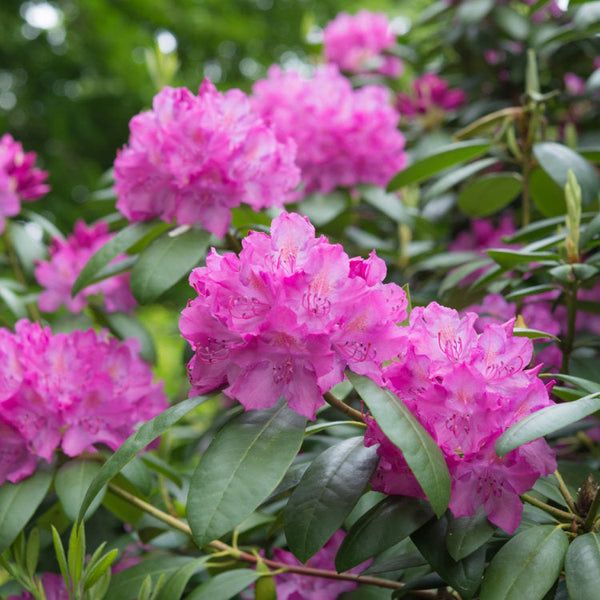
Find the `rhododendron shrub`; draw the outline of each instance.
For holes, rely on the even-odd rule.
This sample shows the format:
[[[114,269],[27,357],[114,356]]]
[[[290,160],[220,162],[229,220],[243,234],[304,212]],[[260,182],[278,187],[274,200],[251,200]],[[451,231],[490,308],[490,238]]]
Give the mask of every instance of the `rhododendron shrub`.
[[[21,202],[33,202],[46,194],[50,188],[45,182],[48,177],[48,173],[34,166],[37,156],[35,152],[24,152],[22,144],[14,139],[9,133],[5,133],[0,139],[0,233],[4,230],[6,217],[19,214],[21,207]]]
[[[441,78],[436,73],[428,73],[414,79],[411,84],[411,93],[400,92],[397,97],[396,105],[402,117],[413,118],[434,112],[444,112],[453,111],[466,103],[466,93],[460,88],[450,89],[448,82]]]
[[[406,156],[404,152],[405,138],[397,128],[399,116],[392,106],[389,90],[382,86],[370,85],[354,90],[349,80],[342,76],[335,65],[319,66],[310,78],[292,70],[284,71],[277,64],[269,67],[268,78],[255,82],[251,99],[254,108],[274,129],[281,142],[292,137],[298,148],[296,163],[301,168],[302,193],[329,192],[338,187],[351,187],[360,183],[387,184],[393,175],[406,166]]]
[[[0,424],[6,436],[7,443],[1,456],[0,472],[2,480],[19,481],[34,471],[39,456],[49,463],[58,447],[68,456],[76,456],[85,451],[94,451],[95,444],[104,444],[115,450],[134,430],[134,426],[155,416],[168,406],[161,384],[155,384],[148,365],[138,355],[139,345],[136,339],[130,339],[123,342],[92,330],[53,334],[50,329],[22,319],[16,324],[14,333],[1,328],[3,362],[0,366],[2,420]]]
[[[324,404],[322,394],[341,381],[345,367],[378,379],[379,365],[395,355],[395,343],[401,333],[396,324],[405,319],[407,302],[405,292],[396,285],[382,283],[386,270],[385,263],[373,253],[366,259],[348,257],[341,246],[330,244],[325,236],[315,237],[315,229],[306,218],[293,213],[284,213],[272,221],[271,236],[253,231],[243,241],[243,249],[238,256],[231,254],[220,255],[213,250],[207,258],[207,266],[193,270],[189,281],[198,294],[181,314],[180,329],[195,351],[187,369],[193,386],[190,394],[201,394],[226,385],[225,394],[238,400],[249,410],[273,406],[282,394],[293,410],[314,420],[316,409]]]
[[[355,74],[377,72],[390,77],[397,77],[403,73],[403,62],[397,57],[383,54],[384,51],[394,47],[396,43],[396,36],[387,15],[360,9],[354,16],[344,12],[339,14],[325,26],[323,33],[323,49],[326,60],[337,65],[340,70]]]
[[[527,415],[552,404],[545,386],[537,376],[539,369],[526,369],[532,357],[532,345],[529,339],[512,336],[513,321],[487,325],[479,335],[473,325],[478,315],[469,312],[461,318],[454,310],[433,303],[424,308],[413,308],[398,360],[384,368],[385,383],[411,410],[441,448],[452,478],[452,493],[449,507],[455,517],[472,516],[482,505],[491,522],[512,534],[521,521],[522,504],[518,496],[531,488],[538,478],[555,470],[556,462],[547,443],[542,440],[531,442],[499,458],[493,444],[506,429]],[[379,444],[380,462],[372,482],[374,489],[390,494],[423,494],[403,459],[401,451],[387,440],[376,422],[370,419],[365,440],[366,445]]]
[[[45,312],[53,312],[63,305],[70,311],[74,313],[80,312],[86,305],[88,296],[102,293],[103,303],[108,312],[122,311],[127,312],[136,304],[129,286],[129,273],[120,274],[87,287],[73,297],[71,290],[79,274],[92,255],[113,238],[115,234],[110,234],[107,222],[101,221],[92,226],[88,226],[80,219],[75,225],[73,233],[64,240],[54,237],[49,248],[49,261],[38,261],[35,270],[35,276],[38,283],[44,288],[40,294],[38,301],[40,309]]]
[[[231,221],[231,209],[245,202],[256,210],[269,206],[282,206],[300,179],[295,162],[295,143],[288,138],[277,140],[272,129],[253,113],[247,98],[239,89],[220,94],[209,80],[205,80],[196,96],[184,88],[165,88],[154,97],[152,109],[139,114],[130,121],[130,142],[119,152],[115,162],[115,190],[118,198],[117,208],[132,222],[156,218],[180,224],[197,224],[220,237],[224,236]]]

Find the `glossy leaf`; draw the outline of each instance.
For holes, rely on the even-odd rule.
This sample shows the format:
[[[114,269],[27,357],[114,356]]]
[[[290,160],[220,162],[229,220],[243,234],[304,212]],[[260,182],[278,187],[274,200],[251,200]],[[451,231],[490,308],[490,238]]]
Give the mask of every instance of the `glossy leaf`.
[[[165,582],[160,590],[156,600],[179,600],[181,597],[191,577],[209,561],[210,556],[205,556],[198,559],[188,562],[177,569]]]
[[[475,180],[461,189],[457,202],[460,209],[469,217],[482,217],[494,214],[512,202],[520,194],[522,187],[522,181],[519,175],[505,173],[485,176]]]
[[[564,197],[564,193],[560,186],[541,168],[536,168],[531,172],[529,189],[531,196],[535,205],[544,216],[550,218],[564,215],[566,211],[566,205]]]
[[[560,573],[569,543],[566,533],[553,525],[540,525],[524,530],[508,541],[493,558],[485,574],[481,590],[480,600],[512,600],[519,598],[530,600],[542,600],[554,584]]]
[[[498,455],[502,456],[521,445],[544,436],[594,413],[600,409],[600,391],[568,403],[556,404],[542,409],[527,416],[513,425],[500,436],[495,444],[495,449]]]
[[[145,222],[139,222],[122,229],[93,255],[80,272],[74,284],[71,292],[73,296],[75,295],[94,280],[95,276],[109,263],[119,255],[128,251],[141,242],[148,243],[168,227],[167,223]]]
[[[211,234],[203,230],[193,228],[183,233],[174,236],[172,232],[165,232],[154,240],[140,255],[131,272],[131,289],[136,300],[142,304],[146,304],[155,300],[163,293],[169,289],[190,272],[206,255]]]
[[[513,330],[513,335],[517,337],[526,337],[529,339],[552,339],[556,340],[560,339],[553,335],[543,331],[527,328],[523,328],[515,327]]]
[[[340,547],[336,557],[336,569],[341,572],[350,569],[390,548],[411,534],[434,516],[431,507],[424,499],[402,496],[390,496],[385,498],[366,513],[350,528]]]
[[[417,183],[434,175],[452,166],[466,161],[485,153],[491,147],[491,143],[474,140],[454,143],[443,147],[436,152],[412,164],[396,175],[388,185],[388,191],[393,191],[411,184]]]
[[[298,211],[309,218],[310,221],[317,227],[325,225],[340,215],[346,210],[348,203],[346,195],[340,192],[334,192],[329,194],[314,193],[309,195],[300,202],[298,206]]]
[[[284,528],[287,542],[291,551],[300,561],[305,562],[319,550],[340,527],[366,488],[379,460],[375,447],[365,448],[363,436],[347,439],[329,448],[317,457],[308,468],[290,497],[284,512]]]
[[[248,569],[237,569],[220,573],[194,590],[186,597],[186,600],[229,600],[248,587],[261,576],[257,571]]]
[[[443,514],[447,508],[450,496],[450,477],[445,460],[439,447],[402,401],[388,390],[381,388],[369,378],[348,371],[347,376],[369,409],[371,413],[388,439],[401,450],[406,461],[422,488],[437,515]]]
[[[454,560],[458,561],[468,556],[485,544],[492,536],[495,530],[494,526],[488,521],[486,512],[480,507],[474,516],[454,518],[449,520],[446,537],[446,547],[449,553]]]
[[[533,252],[505,249],[491,249],[486,251],[489,256],[498,264],[505,269],[510,269],[522,264],[528,264],[532,262],[551,261],[559,261],[559,255],[555,253],[545,252]]]
[[[254,511],[271,493],[282,479],[299,450],[304,436],[305,418],[292,411],[281,402],[271,408],[245,412],[226,424],[217,434],[204,454],[191,480],[187,506],[187,516],[197,545],[202,546],[230,531]]]
[[[456,169],[442,176],[425,191],[425,198],[429,200],[446,192],[469,177],[499,162],[494,158],[486,158],[474,162]]]
[[[56,475],[55,480],[55,490],[66,516],[73,522],[77,519],[79,510],[88,488],[91,483],[102,468],[102,464],[97,461],[81,459],[82,460],[72,460],[61,466]],[[102,502],[106,488],[103,488],[91,504],[86,513],[85,518],[89,518],[95,511]]]
[[[167,409],[149,421],[145,423],[121,445],[117,451],[106,461],[88,488],[79,511],[78,520],[84,515],[96,496],[107,483],[132,459],[149,444],[180,419],[207,399],[205,396],[198,396],[183,401]]]
[[[0,553],[10,546],[20,532],[26,525],[44,498],[50,486],[52,475],[46,471],[39,471],[15,484],[6,481],[0,487]]]
[[[570,545],[565,558],[565,571],[567,586],[570,598],[578,600],[597,600],[600,589],[600,534],[590,532],[575,538]]]

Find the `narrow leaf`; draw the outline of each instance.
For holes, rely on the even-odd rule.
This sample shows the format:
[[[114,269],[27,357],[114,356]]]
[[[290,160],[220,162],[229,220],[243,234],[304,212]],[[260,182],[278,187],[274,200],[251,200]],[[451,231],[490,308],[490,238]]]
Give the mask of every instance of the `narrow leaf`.
[[[347,376],[369,409],[371,413],[388,439],[401,450],[406,461],[438,516],[444,513],[449,503],[451,482],[447,466],[440,448],[401,400],[388,390],[381,388],[369,378],[348,371]]]
[[[533,252],[504,249],[490,249],[485,252],[498,264],[504,268],[511,269],[522,264],[528,264],[532,262],[555,261],[559,261],[559,255],[555,253],[545,252]]]
[[[207,563],[211,556],[205,556],[187,563],[183,565],[170,576],[160,590],[156,600],[179,600],[183,593],[187,584],[192,576]]]
[[[188,496],[187,515],[196,543],[202,546],[230,531],[254,511],[270,494],[282,479],[299,450],[303,440],[306,419],[286,407],[281,401],[270,409],[249,411],[238,416],[220,430],[204,454],[192,478]]]
[[[378,463],[378,458],[375,447],[366,448],[362,436],[347,439],[329,448],[317,457],[309,467],[290,497],[284,512],[284,528],[289,548],[300,561],[305,562],[323,546],[340,527],[364,491]]]
[[[446,537],[446,548],[454,560],[458,561],[473,553],[489,540],[492,536],[495,530],[488,520],[485,512],[481,506],[476,513],[470,517],[464,517],[454,518],[449,521]]]
[[[219,574],[207,582],[198,587],[187,596],[185,600],[229,600],[245,589],[258,579],[261,575],[254,570],[246,569],[236,569]]]
[[[565,558],[565,570],[567,586],[570,598],[578,600],[597,600],[600,587],[600,535],[590,532],[575,538],[570,545]]]
[[[512,202],[520,194],[522,187],[522,181],[519,175],[506,173],[490,175],[479,178],[461,189],[457,202],[460,209],[467,215],[471,217],[482,217],[492,215]]]
[[[77,519],[79,510],[88,488],[102,467],[101,463],[93,460],[82,460],[71,460],[62,465],[58,471],[55,478],[55,490],[66,516],[73,522]],[[101,503],[103,499],[106,488],[105,487],[92,503],[86,513],[85,519],[89,518]]]

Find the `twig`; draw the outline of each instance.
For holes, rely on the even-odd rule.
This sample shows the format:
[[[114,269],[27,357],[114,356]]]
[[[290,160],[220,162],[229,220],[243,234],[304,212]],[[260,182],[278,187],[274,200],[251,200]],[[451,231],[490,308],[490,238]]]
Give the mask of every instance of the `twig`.
[[[582,518],[579,516],[551,506],[527,494],[521,494],[520,498],[524,501],[543,510],[552,516],[560,520],[571,522],[574,520],[579,523],[583,522]]]
[[[326,392],[323,396],[327,403],[333,407],[339,410],[356,421],[364,422],[364,419],[362,413],[352,408],[336,397],[330,392]]]
[[[556,478],[558,483],[559,489],[565,500],[570,510],[573,514],[578,514],[578,512],[574,501],[557,468],[557,470],[553,473]]]

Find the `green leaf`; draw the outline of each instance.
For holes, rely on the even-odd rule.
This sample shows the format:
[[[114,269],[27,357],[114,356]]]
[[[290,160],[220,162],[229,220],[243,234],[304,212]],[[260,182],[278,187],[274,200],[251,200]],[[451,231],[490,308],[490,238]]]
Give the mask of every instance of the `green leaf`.
[[[600,535],[592,532],[576,537],[571,543],[565,558],[565,571],[567,586],[570,598],[578,600],[597,600],[600,587]]]
[[[6,482],[0,486],[0,553],[10,546],[20,532],[26,525],[44,498],[50,486],[52,479],[51,473],[44,471],[38,471],[29,477],[15,484]]]
[[[577,11],[573,19],[573,23],[577,29],[585,29],[596,24],[600,21],[600,2],[596,1],[589,2],[589,1],[583,4]]]
[[[530,26],[530,21],[515,10],[507,6],[496,6],[494,13],[495,19],[498,24],[510,38],[517,40],[524,40],[528,37]]]
[[[97,461],[82,459],[75,459],[67,462],[60,467],[55,478],[55,490],[65,514],[71,522],[77,520],[79,509],[87,491],[91,483],[102,468],[102,464]],[[89,507],[85,515],[85,519],[89,518],[95,511],[102,502],[106,490],[105,486]]]
[[[485,574],[481,590],[480,600],[514,600],[520,598],[531,600],[542,600],[560,574],[565,554],[569,545],[568,538],[564,531],[552,525],[540,525],[525,530],[509,540],[493,558]]]
[[[284,512],[284,529],[289,548],[301,562],[305,562],[319,550],[341,526],[364,491],[379,461],[375,447],[365,448],[363,435],[347,439],[327,449],[314,460],[291,495]]]
[[[556,217],[566,214],[566,206],[563,189],[541,168],[535,168],[531,174],[529,187],[532,199],[539,210],[545,217]],[[564,217],[560,219],[564,224]]]
[[[556,378],[571,384],[584,391],[590,394],[600,393],[600,383],[590,380],[579,377],[573,376],[567,374],[557,373],[547,374],[548,377]]]
[[[360,185],[358,190],[362,197],[367,203],[376,208],[389,217],[398,223],[404,223],[408,225],[412,225],[414,220],[409,210],[403,203],[401,198],[394,193],[387,193],[381,188],[377,186]]]
[[[155,363],[157,359],[157,354],[152,335],[137,318],[127,314],[118,312],[111,313],[102,313],[102,320],[114,335],[123,340],[127,338],[134,337],[140,342],[140,356],[148,362]]]
[[[473,597],[479,587],[485,564],[485,549],[481,548],[470,554],[462,560],[455,561],[448,552],[444,540],[447,534],[448,518],[444,515],[438,519],[433,519],[412,534],[411,538],[417,547],[419,551],[431,566],[445,581],[459,592],[462,598],[467,599]]]
[[[51,524],[51,528],[55,553],[61,574],[65,583],[65,585],[68,589],[70,585],[67,561],[62,542],[59,534],[53,524]]]
[[[318,227],[325,225],[343,213],[347,208],[348,204],[348,200],[345,194],[341,192],[333,192],[329,194],[315,193],[311,194],[302,200],[298,205],[298,212],[308,217],[311,222]]]
[[[71,291],[72,297],[85,287],[91,283],[99,271],[119,255],[130,250],[139,243],[148,243],[155,237],[170,226],[166,223],[148,222],[139,222],[125,228],[120,231],[91,257],[80,273],[75,282]]]
[[[463,4],[459,4],[456,13],[458,18],[464,23],[477,23],[487,15],[491,11],[494,6],[494,0],[471,0],[467,3]]]
[[[140,304],[147,304],[157,299],[161,294],[169,289],[192,270],[206,255],[211,234],[203,230],[193,228],[175,236],[172,232],[165,232],[156,238],[140,255],[131,272],[131,287],[133,295]]]
[[[362,516],[349,530],[340,547],[335,560],[336,569],[341,572],[350,569],[390,548],[408,536],[434,516],[430,505],[424,499],[404,496],[388,496]]]
[[[476,140],[471,140],[463,142],[459,142],[448,145],[441,148],[435,153],[428,156],[412,164],[399,173],[392,179],[388,185],[388,191],[394,191],[411,184],[417,183],[434,175],[456,164],[469,160],[487,152],[491,146],[491,142],[483,142]]]
[[[170,576],[160,590],[156,600],[179,600],[184,592],[186,586],[190,579],[210,558],[210,556],[205,556],[187,563],[183,565]]]
[[[552,405],[535,412],[514,424],[499,437],[495,444],[496,453],[501,456],[526,443],[539,438],[578,421],[600,409],[600,392],[595,392],[572,402]]]
[[[556,284],[541,284],[539,285],[532,286],[525,288],[520,288],[504,295],[505,300],[513,300],[536,295],[541,294],[547,292],[556,290]]]
[[[573,263],[569,264],[559,265],[549,270],[549,274],[558,281],[565,283],[569,283],[577,281],[584,281],[598,275],[599,269],[591,265],[583,263]]]
[[[489,256],[498,264],[505,269],[511,269],[519,265],[533,262],[554,261],[561,259],[557,253],[545,252],[533,252],[505,249],[491,249],[486,251]]]
[[[481,506],[474,516],[454,518],[449,520],[446,537],[446,547],[451,557],[456,561],[460,560],[471,554],[485,544],[492,536],[495,530],[494,526],[487,520],[487,515]]]
[[[85,590],[92,588],[104,575],[109,569],[113,563],[118,553],[118,549],[115,548],[98,559],[89,570],[85,577],[84,586]]]
[[[425,194],[425,198],[429,200],[444,193],[459,183],[482,170],[499,162],[494,158],[486,158],[474,162],[454,170],[441,177],[426,190]]]
[[[198,396],[183,401],[167,409],[140,427],[138,431],[131,435],[104,464],[90,485],[79,510],[78,521],[84,515],[96,496],[109,481],[131,460],[142,450],[186,414],[206,400],[207,396]]]
[[[458,206],[468,217],[482,217],[494,214],[512,202],[520,194],[522,187],[522,181],[520,175],[503,173],[490,175],[479,178],[461,189],[458,198]]]
[[[147,577],[156,582],[161,575],[169,576],[179,570],[184,565],[195,560],[191,558],[179,556],[164,556],[162,557],[149,559],[119,572],[113,575],[106,596],[103,600],[135,600],[138,596],[141,587]]]
[[[254,570],[246,569],[237,569],[221,573],[192,591],[186,598],[186,600],[229,600],[245,589],[258,579],[261,575]]]
[[[439,447],[415,417],[399,398],[388,390],[381,388],[369,378],[347,371],[347,376],[367,406],[380,427],[389,440],[401,450],[406,461],[438,516],[445,512],[450,498],[450,477],[444,457]]]
[[[72,527],[70,537],[68,550],[67,554],[68,568],[74,588],[79,588],[83,571],[85,560],[85,551],[86,549],[85,534],[83,523],[75,523]]]
[[[526,337],[529,339],[546,339],[550,338],[558,341],[559,338],[553,335],[543,331],[528,328],[524,328],[514,327],[513,330],[513,335],[517,337]]]
[[[202,546],[230,531],[254,511],[270,494],[281,480],[301,447],[306,419],[285,406],[282,401],[273,407],[265,410],[252,410],[239,415],[219,431],[203,456],[191,480],[187,506],[187,516],[197,545]]]
[[[594,167],[583,157],[568,147],[554,142],[543,142],[533,145],[533,152],[541,167],[560,188],[564,190],[568,177],[568,169],[572,170],[581,188],[582,196],[582,202],[584,206],[593,204],[597,207],[600,182]]]

